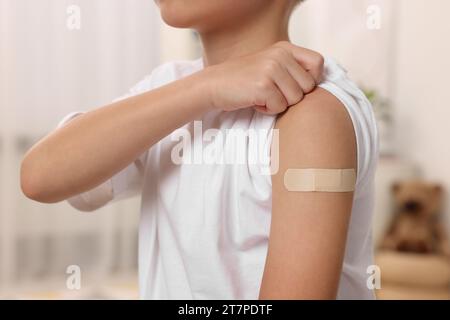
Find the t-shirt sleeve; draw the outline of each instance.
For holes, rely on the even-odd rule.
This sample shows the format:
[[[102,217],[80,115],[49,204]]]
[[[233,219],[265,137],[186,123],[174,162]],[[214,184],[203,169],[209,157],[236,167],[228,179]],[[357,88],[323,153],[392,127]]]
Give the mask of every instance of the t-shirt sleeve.
[[[116,201],[133,197],[139,195],[142,191],[142,187],[146,162],[149,152],[148,150],[125,168],[116,174],[111,178],[95,188],[83,193],[67,199],[68,203],[73,207],[81,211],[93,211],[103,207],[106,205]],[[114,102],[122,100],[152,89],[150,75],[143,80],[133,87],[124,95],[114,100]],[[62,127],[77,117],[83,114],[83,112],[72,112],[63,118],[56,128]]]
[[[358,174],[357,179],[357,190],[366,190],[365,185],[372,182],[377,163],[379,150],[379,142],[377,126],[372,106],[364,94],[347,76],[346,70],[339,65],[333,59],[327,59],[325,67],[325,81],[319,86],[328,91],[341,101],[345,107],[352,121],[355,133],[357,145]]]

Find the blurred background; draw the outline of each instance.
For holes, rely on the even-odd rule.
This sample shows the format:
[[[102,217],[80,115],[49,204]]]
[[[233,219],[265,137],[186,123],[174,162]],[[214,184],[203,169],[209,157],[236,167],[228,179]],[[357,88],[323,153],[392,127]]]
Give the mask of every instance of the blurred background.
[[[122,202],[90,214],[76,212],[66,204],[42,205],[28,200],[21,194],[19,184],[19,165],[24,152],[40,138],[53,129],[66,114],[73,111],[85,111],[108,103],[125,92],[158,65],[166,61],[198,58],[201,52],[196,34],[189,30],[177,30],[164,25],[152,0],[0,0],[0,298],[19,299],[137,298],[137,228],[139,217],[139,198]],[[445,230],[450,231],[450,209],[446,202],[450,181],[450,125],[450,94],[448,76],[450,69],[450,20],[450,1],[443,0],[308,0],[295,11],[291,25],[291,38],[294,43],[316,50],[339,61],[372,100],[379,122],[382,152],[376,180],[377,190],[374,235],[377,246],[383,241],[399,201],[393,192],[392,185],[413,179],[420,181],[426,187],[427,182],[438,184],[442,190],[435,216],[439,215]],[[377,290],[378,298],[449,298],[450,268],[447,259],[437,253],[405,253],[393,251],[376,253],[381,272],[381,290]],[[81,288],[73,288],[69,282],[74,270],[71,265],[81,269]],[[426,193],[418,187],[410,193],[419,194],[423,207],[428,205]]]

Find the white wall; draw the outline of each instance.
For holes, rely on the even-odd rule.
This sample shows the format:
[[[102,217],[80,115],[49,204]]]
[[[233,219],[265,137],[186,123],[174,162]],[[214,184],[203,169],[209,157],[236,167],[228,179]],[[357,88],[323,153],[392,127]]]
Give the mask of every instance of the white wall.
[[[153,67],[159,63],[160,50],[159,41],[159,19],[153,1],[129,0],[125,3],[120,0],[38,0],[3,0],[5,20],[1,35],[9,35],[6,39],[6,59],[2,65],[8,78],[8,102],[11,107],[9,114],[19,125],[44,132],[67,112],[78,109],[88,109],[107,102],[125,92],[129,87],[151,71]],[[68,15],[66,11],[70,5],[77,5],[81,10],[81,30],[70,30],[67,26]]]
[[[443,184],[447,190],[447,195],[450,190],[450,84],[449,76],[450,70],[450,1],[446,0],[400,0],[399,31],[395,69],[396,85],[394,99],[397,125],[398,149],[400,154],[418,163],[422,169],[425,177]],[[446,210],[447,216],[450,219],[450,208],[447,204]]]
[[[361,85],[375,89],[385,96],[390,94],[392,74],[392,61],[391,57],[395,48],[391,45],[397,37],[395,16],[397,9],[397,1],[387,0],[308,0],[297,9],[292,16],[290,30],[291,40],[296,43],[318,51],[327,56],[331,56],[348,69],[350,75],[354,81]],[[380,9],[380,29],[369,29],[367,23],[372,14],[367,12],[368,8],[374,6]]]
[[[139,203],[134,200],[105,208],[95,214],[83,215],[70,208],[66,203],[51,205],[41,205],[24,198],[19,187],[19,164],[25,150],[33,142],[52,129],[67,113],[77,110],[88,110],[107,103],[124,93],[160,63],[161,50],[160,41],[160,20],[153,1],[133,0],[0,0],[0,276],[0,294],[36,281],[49,281],[54,277],[66,277],[65,270],[68,265],[77,264],[83,269],[83,274],[99,280],[112,274],[136,272],[136,247]],[[67,26],[68,15],[67,8],[71,5],[77,5],[81,10],[81,30],[70,30]],[[58,285],[64,287],[65,281],[57,281]]]

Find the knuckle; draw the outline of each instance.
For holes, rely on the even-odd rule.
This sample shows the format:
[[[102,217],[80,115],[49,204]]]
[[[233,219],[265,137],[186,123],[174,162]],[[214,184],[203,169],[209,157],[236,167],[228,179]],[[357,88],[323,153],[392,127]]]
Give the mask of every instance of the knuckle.
[[[283,105],[281,104],[277,104],[272,107],[272,109],[268,109],[269,114],[272,115],[276,115],[283,112],[287,107],[283,107]]]
[[[278,60],[286,55],[287,51],[284,47],[278,46],[276,46],[271,49],[271,55],[273,58]]]
[[[264,64],[264,72],[265,72],[270,76],[277,71],[280,67],[280,66],[277,60],[273,59],[268,59]]]
[[[286,102],[282,102],[284,103],[280,103],[278,110],[279,113],[281,113],[285,111],[288,107],[288,103]]]
[[[318,54],[318,58],[317,56],[318,62],[321,66],[322,65],[325,63],[325,59],[324,56],[319,53]]]
[[[256,82],[256,86],[258,91],[267,91],[271,90],[272,86],[271,82],[268,78],[264,77],[258,81]]]
[[[313,79],[312,78],[310,82],[309,80],[306,84],[305,82],[304,89],[304,91],[307,93],[309,93],[313,91],[316,85]]]
[[[302,100],[304,96],[304,94],[302,90],[298,90],[296,96],[295,95],[295,100],[293,104],[300,102]]]
[[[325,60],[324,56],[319,53],[316,53],[314,57],[314,61],[313,62],[314,66],[318,68],[322,68],[325,62]]]
[[[279,49],[277,51],[278,56],[281,57],[285,57],[289,54],[288,50],[284,47],[279,47]]]
[[[279,101],[276,105],[276,109],[278,112],[282,112],[287,109],[288,105],[289,107],[289,102],[283,96],[279,96],[278,102]]]

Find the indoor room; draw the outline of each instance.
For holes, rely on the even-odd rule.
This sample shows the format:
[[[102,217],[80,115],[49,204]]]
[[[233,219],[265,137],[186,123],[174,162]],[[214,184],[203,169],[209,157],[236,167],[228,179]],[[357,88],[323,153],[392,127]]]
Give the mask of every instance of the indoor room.
[[[234,218],[270,204],[270,191],[251,185],[270,181],[270,177],[247,178],[247,170],[238,174],[208,166],[195,168],[204,174],[204,179],[189,179],[192,170],[180,171],[178,178],[166,173],[164,158],[148,157],[146,166],[152,161],[163,167],[149,168],[161,179],[179,179],[179,185],[165,192],[167,184],[155,186],[147,181],[142,183],[154,191],[154,195],[128,197],[81,212],[67,201],[37,201],[24,190],[24,159],[31,148],[47,156],[59,149],[62,163],[73,164],[79,153],[70,153],[83,144],[71,135],[67,116],[75,112],[86,113],[79,117],[80,136],[102,134],[91,130],[95,112],[82,129],[82,117],[103,106],[127,107],[118,98],[140,108],[139,99],[130,96],[147,93],[155,67],[178,61],[212,61],[206,41],[219,41],[212,31],[197,31],[195,27],[175,27],[186,22],[163,6],[176,0],[162,0],[157,4],[151,0],[0,0],[0,299],[42,299],[47,300],[170,298],[178,296],[160,294],[158,281],[166,281],[165,286],[176,285],[181,295],[183,284],[173,284],[172,279],[188,279],[192,292],[179,297],[204,299],[253,297],[251,291],[227,285],[250,271],[250,256],[235,255],[241,272],[232,268],[222,274],[219,259],[204,238],[219,227],[207,224],[221,221],[229,227],[253,225],[251,230],[222,229],[215,244],[220,256],[224,246],[222,236],[249,237],[236,250],[260,245],[260,233],[268,226],[247,216],[228,221],[220,216],[189,217],[216,207]],[[450,125],[450,93],[447,76],[450,69],[450,41],[449,0],[306,0],[295,6],[289,21],[289,39],[292,44],[320,53],[325,59],[325,71],[330,63],[352,81],[350,85],[370,102],[376,125],[370,145],[362,146],[359,139],[367,138],[362,130],[357,137],[357,157],[372,147],[373,178],[368,197],[363,191],[355,198],[349,231],[357,237],[359,219],[354,211],[365,205],[370,212],[364,225],[371,226],[362,239],[348,236],[345,254],[354,249],[354,243],[367,241],[364,251],[374,263],[361,262],[358,275],[361,283],[379,299],[450,299],[450,207],[447,202],[450,189]],[[175,246],[186,254],[168,254],[153,264],[141,251],[156,252],[148,246],[150,242],[163,251],[170,240],[158,237],[169,230],[192,230],[174,236]],[[178,210],[172,221],[162,225],[164,218],[157,218],[159,229],[148,228],[150,215],[142,215],[142,209],[156,207],[160,210]],[[50,143],[36,147],[36,143],[55,130],[61,132],[52,139],[68,139],[60,149]],[[196,98],[176,96],[192,87],[173,88],[166,101],[184,101],[190,106]],[[367,297],[342,287],[337,298],[362,300]],[[48,179],[59,183],[62,169],[55,167],[47,170]],[[93,159],[97,153],[107,155],[106,146],[100,142],[85,158]],[[155,128],[171,122],[161,106],[161,117],[154,124]],[[220,88],[233,88],[241,82],[222,80]],[[205,288],[210,276],[215,279],[218,292]],[[271,297],[270,276],[265,275],[266,297]],[[144,244],[139,237],[152,232],[158,235]],[[351,269],[352,258],[345,255],[344,273]],[[155,143],[179,125],[156,134]],[[131,130],[133,126],[121,121],[116,130]],[[70,180],[85,169],[72,166]],[[198,198],[198,192],[209,189],[214,196]],[[260,38],[269,37],[272,31],[265,29],[258,33]],[[249,188],[236,192],[234,180]],[[304,92],[303,101],[312,101],[314,93]],[[186,68],[181,67],[169,75],[178,77]],[[295,206],[297,215],[301,217],[303,204]],[[126,144],[119,134],[115,140],[125,148]],[[195,267],[200,260],[206,269],[201,272]],[[106,172],[112,165],[107,164],[96,171]],[[153,89],[173,80],[164,78]],[[269,6],[268,0],[251,0],[257,2]],[[45,167],[47,157],[38,158]],[[52,183],[40,182],[50,190]],[[280,169],[284,165],[282,146]],[[229,95],[239,95],[230,89]]]

